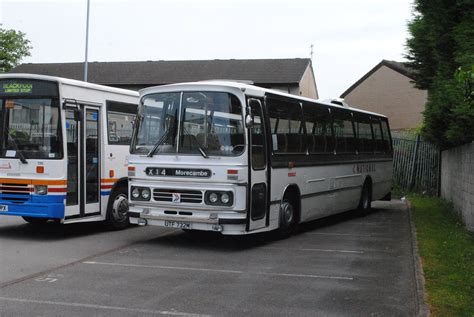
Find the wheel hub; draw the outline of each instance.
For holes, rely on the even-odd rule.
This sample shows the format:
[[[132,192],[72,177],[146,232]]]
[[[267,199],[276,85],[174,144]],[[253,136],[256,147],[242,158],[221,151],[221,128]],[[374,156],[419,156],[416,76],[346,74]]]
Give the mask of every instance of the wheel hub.
[[[128,209],[128,200],[126,196],[124,195],[118,195],[115,199],[113,205],[113,214],[114,218],[118,221],[124,221],[127,217]]]
[[[290,224],[293,220],[293,209],[291,205],[289,204],[285,204],[283,212],[284,218],[287,224]]]

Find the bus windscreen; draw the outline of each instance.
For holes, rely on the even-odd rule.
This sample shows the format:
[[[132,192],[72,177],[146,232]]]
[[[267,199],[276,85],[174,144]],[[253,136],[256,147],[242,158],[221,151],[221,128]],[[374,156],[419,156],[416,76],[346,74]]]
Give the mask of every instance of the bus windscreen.
[[[0,81],[0,118],[1,122],[0,143],[0,157],[5,158],[40,159],[58,159],[62,158],[60,114],[58,88],[57,84],[52,82],[45,82],[36,80],[14,79],[8,79]]]

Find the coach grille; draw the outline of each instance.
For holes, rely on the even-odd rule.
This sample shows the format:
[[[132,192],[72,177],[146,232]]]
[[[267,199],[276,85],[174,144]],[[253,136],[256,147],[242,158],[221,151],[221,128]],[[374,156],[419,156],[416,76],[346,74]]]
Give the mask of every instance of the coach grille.
[[[180,203],[194,203],[198,204],[202,203],[203,197],[203,193],[198,190],[193,190],[171,189],[154,189],[153,193],[153,197],[155,201],[169,202],[173,202],[173,194],[180,194]]]

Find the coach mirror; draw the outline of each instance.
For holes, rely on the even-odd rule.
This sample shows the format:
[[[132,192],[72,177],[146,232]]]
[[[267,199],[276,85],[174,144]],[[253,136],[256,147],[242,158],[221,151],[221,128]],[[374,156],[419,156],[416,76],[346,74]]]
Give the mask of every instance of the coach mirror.
[[[247,128],[252,128],[254,124],[254,118],[252,114],[252,110],[250,110],[254,107],[258,107],[259,106],[259,102],[257,100],[253,99],[249,99],[248,101],[248,105],[246,108],[246,112],[245,123]]]

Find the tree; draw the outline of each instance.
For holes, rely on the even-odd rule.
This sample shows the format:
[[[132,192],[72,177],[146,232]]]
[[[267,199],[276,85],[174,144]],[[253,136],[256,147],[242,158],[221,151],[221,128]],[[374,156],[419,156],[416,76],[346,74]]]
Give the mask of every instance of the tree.
[[[422,133],[426,139],[435,143],[444,148],[474,141],[474,123],[473,84],[472,78],[474,61],[474,0],[414,0],[414,19],[407,25],[411,36],[406,41],[408,65],[415,71],[414,77],[415,87],[428,90],[428,100],[424,114]]]
[[[32,47],[29,40],[26,38],[26,34],[20,31],[9,29],[8,30],[1,27],[0,24],[0,73],[7,72],[19,64],[22,58],[27,56],[31,56],[30,51]]]

